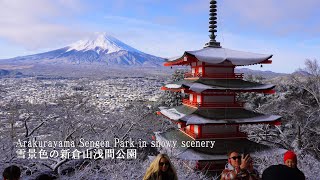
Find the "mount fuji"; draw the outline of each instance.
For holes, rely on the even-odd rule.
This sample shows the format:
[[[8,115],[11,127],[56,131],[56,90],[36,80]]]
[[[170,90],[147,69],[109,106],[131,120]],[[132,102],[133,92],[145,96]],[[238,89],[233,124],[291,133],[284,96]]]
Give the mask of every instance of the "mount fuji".
[[[38,54],[17,57],[0,61],[0,64],[16,64],[23,65],[21,64],[36,65],[48,65],[53,64],[57,65],[62,64],[96,64],[101,65],[103,64],[112,67],[132,66],[133,67],[158,67],[163,65],[164,59],[159,57],[154,56],[140,51],[105,33],[100,33],[93,38],[84,40],[81,40],[70,45],[62,48],[47,52]]]

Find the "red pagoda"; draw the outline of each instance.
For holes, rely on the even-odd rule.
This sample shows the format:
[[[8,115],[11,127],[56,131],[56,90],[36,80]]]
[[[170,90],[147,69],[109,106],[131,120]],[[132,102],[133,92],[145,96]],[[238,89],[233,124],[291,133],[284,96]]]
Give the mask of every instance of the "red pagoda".
[[[158,141],[178,141],[178,144],[183,141],[206,141],[210,140],[215,141],[214,147],[191,147],[177,148],[177,157],[186,160],[197,162],[194,168],[200,169],[219,170],[223,169],[227,159],[227,153],[231,150],[235,150],[244,153],[249,153],[253,155],[257,152],[270,149],[267,146],[253,142],[247,139],[247,134],[239,131],[240,125],[251,124],[263,124],[261,123],[276,125],[280,123],[280,116],[262,114],[248,110],[244,108],[244,102],[239,102],[236,97],[238,93],[253,92],[268,94],[276,93],[273,89],[276,86],[244,81],[242,73],[235,73],[236,66],[242,66],[260,64],[272,64],[271,59],[272,55],[268,55],[237,51],[221,47],[219,42],[216,41],[216,29],[217,11],[216,0],[211,0],[210,5],[209,32],[211,33],[210,40],[203,49],[192,51],[187,51],[179,58],[170,59],[163,65],[168,66],[191,66],[191,71],[185,74],[184,79],[180,81],[165,85],[162,89],[172,91],[184,93],[187,98],[183,99],[181,106],[169,108],[165,107],[160,107],[160,113],[168,118],[178,126],[178,130],[172,130],[167,132],[155,133]]]

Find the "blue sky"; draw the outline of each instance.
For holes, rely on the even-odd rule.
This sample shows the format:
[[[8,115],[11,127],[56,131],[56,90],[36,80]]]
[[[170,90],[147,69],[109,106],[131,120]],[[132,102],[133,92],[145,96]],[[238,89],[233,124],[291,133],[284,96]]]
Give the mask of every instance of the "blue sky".
[[[208,25],[209,0],[94,0],[0,0],[0,58],[6,58],[37,53],[62,47],[91,35],[95,32],[106,32],[124,42],[144,52],[163,57],[181,56],[185,50],[193,50],[200,49],[209,40]],[[299,68],[303,68],[305,59],[320,59],[320,25],[319,21],[320,15],[320,0],[307,0],[303,1],[291,0],[218,0],[218,39],[223,47],[233,49],[268,54],[273,54],[273,65],[265,65],[262,69],[258,66],[250,66],[248,68],[290,73]]]

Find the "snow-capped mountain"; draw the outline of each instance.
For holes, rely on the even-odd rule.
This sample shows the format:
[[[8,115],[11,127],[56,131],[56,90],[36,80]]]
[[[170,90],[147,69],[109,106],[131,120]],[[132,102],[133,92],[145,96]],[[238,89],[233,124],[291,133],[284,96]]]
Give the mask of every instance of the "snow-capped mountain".
[[[43,53],[33,55],[18,57],[10,59],[4,61],[0,61],[2,64],[5,62],[12,64],[79,64],[91,64],[102,63],[112,67],[115,66],[142,66],[155,67],[162,66],[163,62],[163,59],[140,51],[105,33],[101,33],[90,39],[81,40],[70,45],[59,49]]]
[[[68,48],[67,52],[70,51],[74,50],[79,51],[91,51],[89,50],[96,51],[98,54],[103,53],[110,54],[116,52],[118,52],[122,50],[127,51],[141,53],[140,51],[133,48],[127,45],[115,38],[105,33],[101,33],[103,34],[98,34],[98,35],[95,39],[81,40],[68,46]]]

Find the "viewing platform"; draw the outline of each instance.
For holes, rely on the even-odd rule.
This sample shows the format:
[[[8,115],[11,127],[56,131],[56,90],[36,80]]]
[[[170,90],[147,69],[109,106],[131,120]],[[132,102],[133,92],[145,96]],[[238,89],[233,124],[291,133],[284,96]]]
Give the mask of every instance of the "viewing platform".
[[[182,103],[185,105],[196,107],[214,108],[243,108],[245,103],[244,102],[228,103],[218,103],[200,102],[202,103],[196,102],[192,102],[188,99],[183,99]]]

